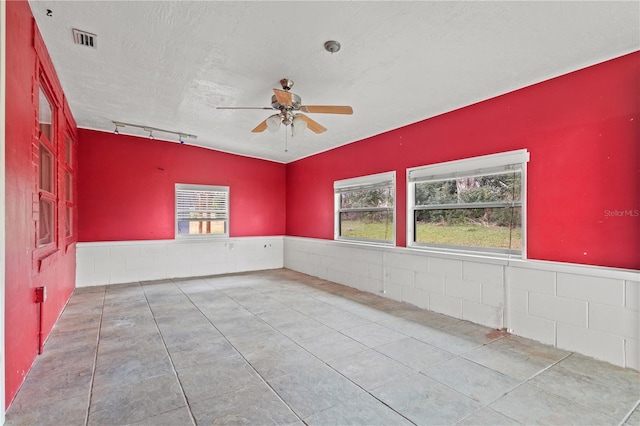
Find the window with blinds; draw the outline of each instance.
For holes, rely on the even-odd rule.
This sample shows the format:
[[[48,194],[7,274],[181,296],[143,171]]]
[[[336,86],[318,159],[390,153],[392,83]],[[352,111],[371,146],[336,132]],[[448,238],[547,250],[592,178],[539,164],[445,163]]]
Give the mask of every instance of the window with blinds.
[[[334,182],[335,210],[335,229],[334,233],[336,239],[392,244],[395,240],[395,172],[378,174],[343,180]]]
[[[175,190],[176,198],[176,237],[211,236],[228,237],[229,213],[229,187],[199,185],[177,184]]]
[[[448,249],[524,255],[524,219],[526,164],[530,157],[526,149],[509,152],[409,169],[407,174],[408,184],[408,240],[410,245]]]

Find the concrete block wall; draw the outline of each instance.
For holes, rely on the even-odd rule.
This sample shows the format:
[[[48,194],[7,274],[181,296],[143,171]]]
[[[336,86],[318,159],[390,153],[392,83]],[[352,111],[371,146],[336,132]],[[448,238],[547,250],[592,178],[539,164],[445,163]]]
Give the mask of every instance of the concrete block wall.
[[[634,271],[530,260],[497,259],[488,257],[431,252],[397,247],[377,246],[295,237],[284,237],[284,267],[411,304],[430,310],[498,329],[504,328],[515,334],[568,350],[577,352],[621,366],[640,370],[639,330],[640,272]]]
[[[246,237],[215,241],[202,239],[184,240],[157,240],[78,243],[76,255],[76,286],[81,287],[162,279],[212,275],[228,273],[283,268],[283,236],[271,237]]]
[[[568,350],[579,352],[618,365],[640,370],[640,354],[639,350],[640,324],[639,308],[640,302],[640,272],[533,261],[512,261],[508,269],[507,284],[509,289],[508,318],[509,328],[516,334],[532,338]]]
[[[370,292],[377,293],[398,301],[405,301],[426,309],[496,328],[504,328],[504,274],[505,260],[489,259],[483,262],[472,256],[446,257],[431,255],[422,251],[391,247],[363,245],[325,240],[285,237],[284,254],[284,264],[287,268]]]

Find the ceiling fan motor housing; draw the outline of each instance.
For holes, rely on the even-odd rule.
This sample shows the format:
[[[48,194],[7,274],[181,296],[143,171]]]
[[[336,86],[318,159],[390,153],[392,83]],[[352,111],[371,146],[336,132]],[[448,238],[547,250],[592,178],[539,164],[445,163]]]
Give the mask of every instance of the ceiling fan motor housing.
[[[275,95],[272,96],[271,101],[271,105],[274,109],[279,110],[299,110],[302,104],[300,96],[296,95],[297,94],[290,93],[291,97],[291,105],[284,105],[279,102],[278,101]]]
[[[280,80],[280,83],[283,89],[283,90],[288,91],[293,87],[294,83],[293,81],[289,79],[284,78]]]

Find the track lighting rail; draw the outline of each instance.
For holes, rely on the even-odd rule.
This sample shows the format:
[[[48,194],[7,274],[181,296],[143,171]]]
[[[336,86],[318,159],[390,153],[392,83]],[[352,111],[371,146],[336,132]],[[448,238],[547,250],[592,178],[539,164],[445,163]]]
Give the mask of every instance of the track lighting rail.
[[[184,145],[184,138],[197,139],[197,135],[195,135],[184,132],[169,130],[159,128],[150,126],[135,124],[118,121],[111,121],[115,126],[114,134],[120,134],[119,129],[125,127],[132,127],[141,129],[145,131],[149,132],[149,138],[154,139],[153,132],[158,132],[176,135],[180,143]]]

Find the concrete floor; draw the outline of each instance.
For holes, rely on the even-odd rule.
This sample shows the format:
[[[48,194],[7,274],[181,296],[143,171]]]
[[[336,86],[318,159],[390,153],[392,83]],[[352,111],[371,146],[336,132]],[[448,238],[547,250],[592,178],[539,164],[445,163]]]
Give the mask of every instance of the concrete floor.
[[[325,281],[283,269],[265,272],[76,289],[72,297],[7,414],[7,425],[111,425],[134,424],[162,425],[249,424],[388,425],[419,424],[434,425],[563,424],[597,425],[640,424],[640,374],[575,354]]]

